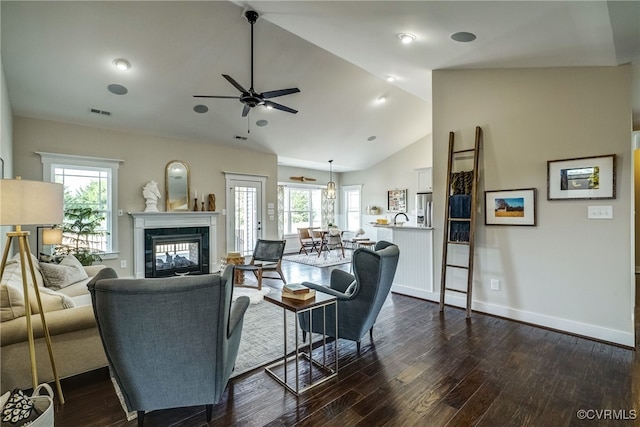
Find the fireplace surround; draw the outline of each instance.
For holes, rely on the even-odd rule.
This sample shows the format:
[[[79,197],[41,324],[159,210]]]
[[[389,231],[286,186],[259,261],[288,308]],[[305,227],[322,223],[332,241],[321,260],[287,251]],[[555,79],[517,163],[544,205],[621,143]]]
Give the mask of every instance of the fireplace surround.
[[[216,228],[218,212],[144,212],[142,213],[129,213],[133,217],[134,235],[134,274],[136,278],[157,277],[188,273],[194,274],[211,273],[218,270],[216,247],[217,237]],[[161,254],[154,254],[152,247],[161,250]],[[151,242],[151,246],[147,249],[147,241]]]

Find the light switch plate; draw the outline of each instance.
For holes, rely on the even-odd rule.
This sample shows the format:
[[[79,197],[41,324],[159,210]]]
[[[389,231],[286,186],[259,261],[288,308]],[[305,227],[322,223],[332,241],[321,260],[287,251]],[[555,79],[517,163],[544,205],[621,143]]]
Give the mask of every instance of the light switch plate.
[[[613,207],[609,205],[610,206],[588,206],[588,219],[613,219]]]

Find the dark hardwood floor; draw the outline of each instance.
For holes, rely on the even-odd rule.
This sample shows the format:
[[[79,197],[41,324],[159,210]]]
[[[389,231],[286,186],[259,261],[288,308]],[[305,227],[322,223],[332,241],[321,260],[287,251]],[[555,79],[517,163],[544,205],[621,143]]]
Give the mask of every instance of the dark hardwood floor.
[[[339,377],[309,391],[298,398],[286,391],[260,368],[231,380],[222,401],[214,407],[213,420],[206,424],[204,406],[149,412],[144,419],[147,426],[464,426],[640,426],[640,359],[635,351],[477,313],[468,321],[463,310],[449,307],[441,315],[437,304],[392,293],[388,299],[374,328],[374,342],[370,343],[368,336],[363,339],[361,354],[357,355],[355,343],[339,341]],[[127,422],[105,369],[63,380],[66,405],[56,404],[55,425],[59,427],[72,426],[136,426],[136,421]],[[308,280],[319,282],[328,281],[330,268],[323,269],[285,262],[285,273],[289,282]],[[267,281],[277,287],[277,281]],[[348,266],[335,267],[348,270]]]

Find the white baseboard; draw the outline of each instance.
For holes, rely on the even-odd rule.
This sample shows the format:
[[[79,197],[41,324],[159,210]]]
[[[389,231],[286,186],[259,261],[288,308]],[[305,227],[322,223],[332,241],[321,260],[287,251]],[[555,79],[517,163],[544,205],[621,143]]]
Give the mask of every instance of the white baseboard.
[[[472,301],[472,310],[534,325],[604,341],[635,348],[635,336],[633,331],[629,332],[607,328],[596,325],[584,323],[568,319],[564,319],[546,315],[478,301]],[[440,294],[401,286],[393,284],[392,292],[419,298],[439,303]],[[457,295],[447,295],[445,300],[447,305],[465,308],[466,304],[465,297]]]

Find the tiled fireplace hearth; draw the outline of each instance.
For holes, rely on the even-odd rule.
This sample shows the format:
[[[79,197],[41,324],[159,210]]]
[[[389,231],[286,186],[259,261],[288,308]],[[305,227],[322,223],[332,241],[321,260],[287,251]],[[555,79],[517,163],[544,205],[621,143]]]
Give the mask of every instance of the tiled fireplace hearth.
[[[134,274],[136,278],[153,277],[160,277],[188,271],[195,273],[210,273],[218,270],[216,247],[217,241],[216,224],[218,212],[144,212],[142,213],[130,213],[134,221]],[[155,248],[162,248],[162,252],[167,251],[167,256],[161,255],[151,260],[150,248],[145,248],[145,241],[154,242]],[[183,252],[179,252],[174,249],[185,245]]]

